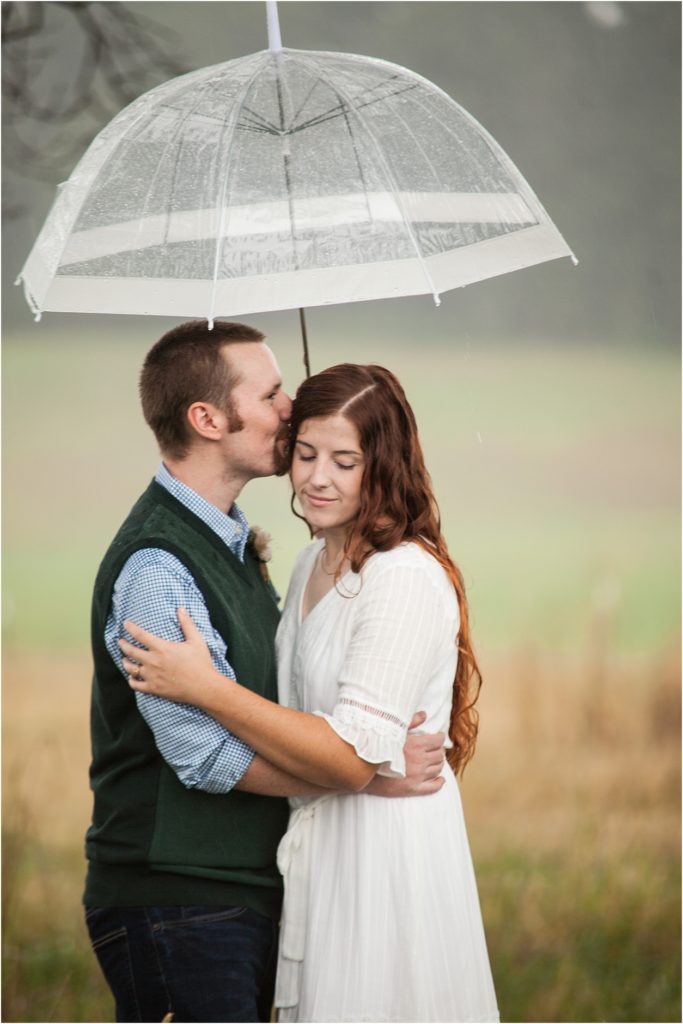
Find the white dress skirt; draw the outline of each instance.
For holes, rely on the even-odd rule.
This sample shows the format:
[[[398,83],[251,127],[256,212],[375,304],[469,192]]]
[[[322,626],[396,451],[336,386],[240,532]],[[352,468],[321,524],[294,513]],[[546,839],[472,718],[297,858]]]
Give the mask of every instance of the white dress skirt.
[[[437,793],[426,797],[384,798],[358,794],[293,799],[289,827],[277,853],[285,889],[275,1001],[280,1022],[487,1022],[499,1019],[458,785],[449,767],[444,768],[445,784]],[[293,573],[277,638],[280,703],[319,715],[368,762],[380,765],[381,775],[404,775],[403,745],[413,712],[427,711],[426,732],[448,731],[457,650],[458,606],[453,587],[438,562],[414,542],[371,557],[359,576],[350,572],[301,620],[302,595],[323,542],[317,540],[300,554]]]

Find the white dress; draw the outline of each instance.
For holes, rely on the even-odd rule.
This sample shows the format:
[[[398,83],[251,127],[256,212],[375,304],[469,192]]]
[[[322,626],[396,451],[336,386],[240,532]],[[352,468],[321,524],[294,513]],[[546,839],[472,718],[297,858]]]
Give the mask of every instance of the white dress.
[[[494,1021],[499,1020],[458,786],[452,771],[445,767],[446,784],[435,794],[426,797],[384,798],[358,794],[293,799],[289,827],[278,850],[278,864],[286,882],[276,990],[278,1021],[335,1022],[437,1022]],[[413,542],[371,557],[359,576],[350,572],[301,620],[302,595],[323,541],[315,541],[300,554],[294,569],[277,638],[280,703],[322,716],[368,762],[381,764],[381,775],[404,774],[403,748],[408,724],[415,710],[427,711],[424,732],[448,731],[459,619],[456,595],[440,564]]]

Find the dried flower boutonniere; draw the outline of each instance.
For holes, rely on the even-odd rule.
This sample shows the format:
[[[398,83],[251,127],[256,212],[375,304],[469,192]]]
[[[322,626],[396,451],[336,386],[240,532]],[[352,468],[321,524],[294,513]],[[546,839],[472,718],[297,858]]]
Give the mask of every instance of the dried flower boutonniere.
[[[272,554],[270,546],[272,539],[271,535],[261,528],[257,526],[252,526],[249,532],[247,544],[259,563],[259,570],[265,582],[270,583],[270,578],[267,566],[267,562],[271,560]]]

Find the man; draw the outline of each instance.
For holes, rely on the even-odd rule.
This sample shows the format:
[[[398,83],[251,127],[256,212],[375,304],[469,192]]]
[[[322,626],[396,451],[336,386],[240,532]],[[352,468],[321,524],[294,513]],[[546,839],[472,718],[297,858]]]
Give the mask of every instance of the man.
[[[186,607],[208,643],[217,669],[270,699],[277,700],[274,640],[279,614],[273,589],[260,573],[245,517],[234,501],[249,480],[283,471],[283,442],[291,409],[274,356],[257,330],[242,324],[195,321],[170,330],[148,353],[139,383],[144,415],[158,442],[163,460],[156,477],[129,514],[104,557],[94,586],[92,624],[94,671],[91,721],[93,749],[91,772],[95,814],[85,842],[89,865],[84,898],[91,942],[115,997],[119,1021],[154,1021],[172,1013],[177,1021],[269,1021],[282,886],[274,858],[289,815],[285,796],[323,791],[274,767],[199,709],[130,691],[117,644],[127,618],[169,640],[182,640],[176,609]],[[388,795],[427,792],[437,786],[443,736],[408,740],[412,778],[406,782],[377,781],[377,792]]]

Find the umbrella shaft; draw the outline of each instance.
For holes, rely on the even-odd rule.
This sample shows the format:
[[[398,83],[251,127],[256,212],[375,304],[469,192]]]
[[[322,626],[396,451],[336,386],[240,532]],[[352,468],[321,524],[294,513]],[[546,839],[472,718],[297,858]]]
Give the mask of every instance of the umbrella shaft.
[[[311,376],[309,358],[307,332],[305,317],[305,312],[303,308],[299,308],[299,313],[304,354],[304,364],[307,378]]]

